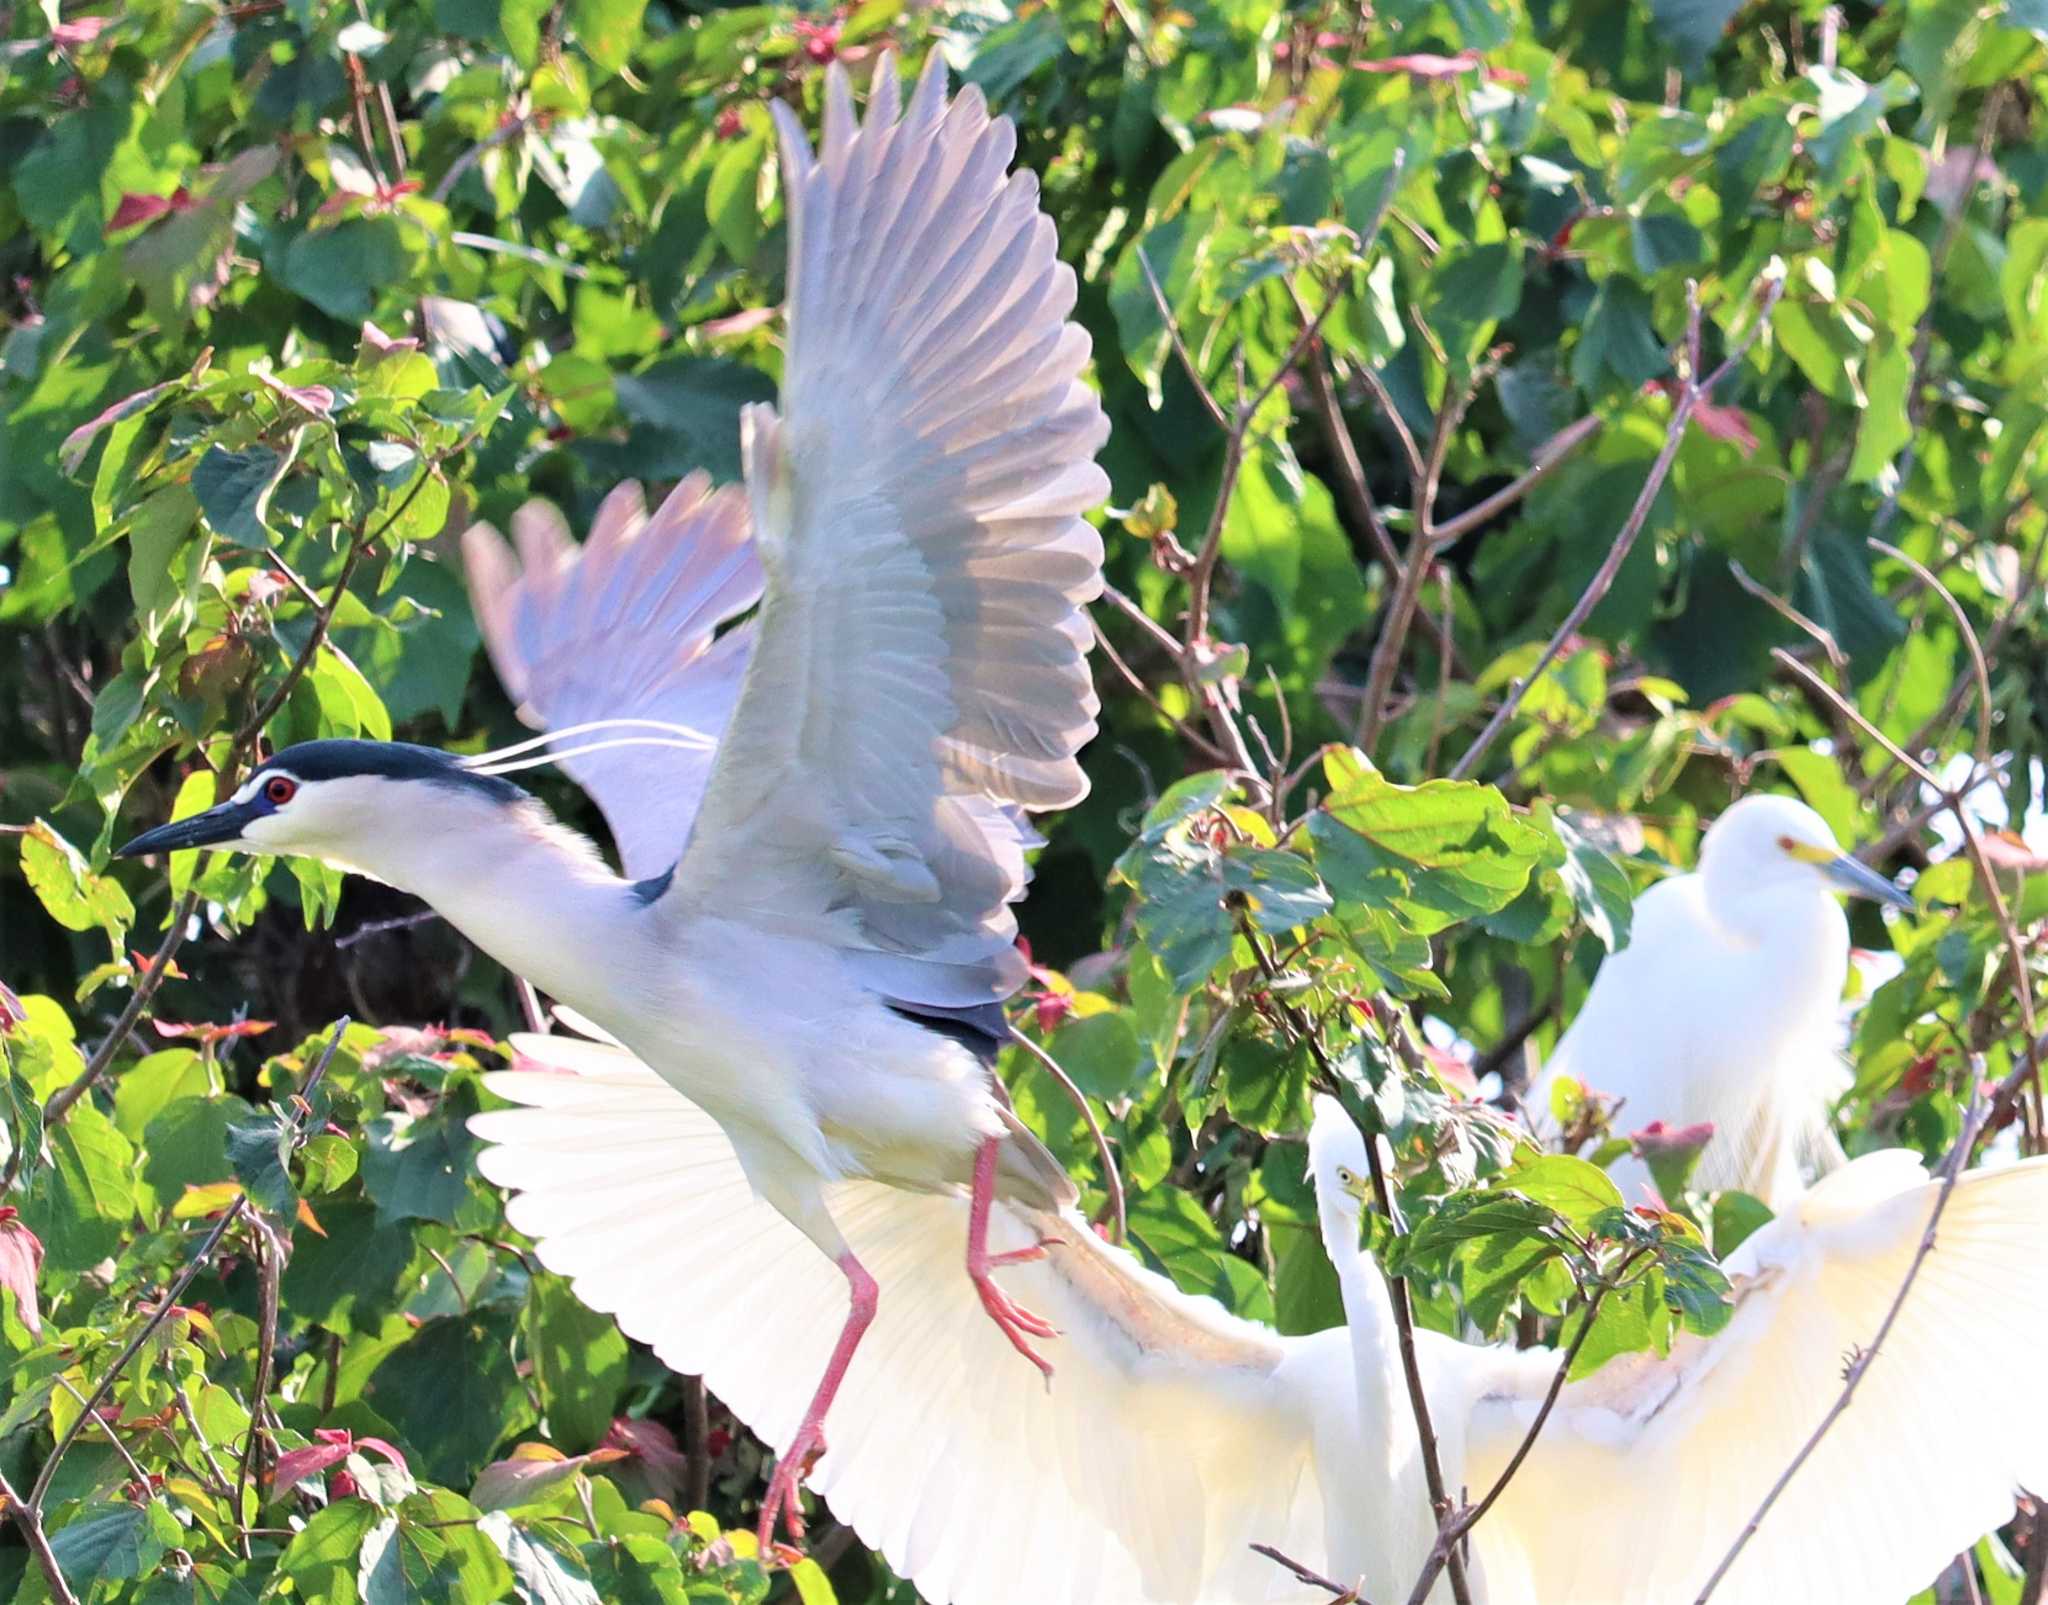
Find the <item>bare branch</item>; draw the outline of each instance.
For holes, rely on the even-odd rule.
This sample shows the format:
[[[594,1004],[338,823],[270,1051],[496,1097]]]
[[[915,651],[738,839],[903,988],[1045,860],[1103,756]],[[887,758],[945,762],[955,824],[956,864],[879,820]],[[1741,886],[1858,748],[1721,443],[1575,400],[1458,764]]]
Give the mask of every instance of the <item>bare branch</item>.
[[[1530,672],[1522,677],[1450,773],[1452,779],[1468,776],[1510,721],[1530,688],[1541,678],[1607,592],[1628,555],[1671,468],[1694,409],[1747,350],[1766,323],[1786,284],[1782,269],[1767,278],[1755,320],[1715,370],[1701,381],[1695,368],[1684,374],[1663,445],[1629,516],[1589,584],[1561,622]],[[1689,291],[1688,353],[1698,351],[1701,319],[1695,291]]]
[[[1027,1050],[1061,1087],[1082,1115],[1096,1147],[1105,1182],[1114,1225],[1114,1242],[1121,1247],[1127,1236],[1126,1199],[1119,1171],[1106,1135],[1082,1091],[1048,1051],[1012,1025],[1010,1031],[1011,1038]]]
[[[25,1543],[43,1576],[55,1605],[79,1605],[78,1597],[67,1582],[42,1526],[39,1509],[34,1505],[23,1501],[6,1479],[4,1472],[0,1472],[0,1512],[12,1517],[22,1534]]]
[[[1290,1557],[1273,1545],[1254,1543],[1248,1546],[1256,1553],[1276,1563],[1304,1584],[1325,1590],[1333,1596],[1331,1605],[1368,1605],[1355,1588],[1340,1584]]]

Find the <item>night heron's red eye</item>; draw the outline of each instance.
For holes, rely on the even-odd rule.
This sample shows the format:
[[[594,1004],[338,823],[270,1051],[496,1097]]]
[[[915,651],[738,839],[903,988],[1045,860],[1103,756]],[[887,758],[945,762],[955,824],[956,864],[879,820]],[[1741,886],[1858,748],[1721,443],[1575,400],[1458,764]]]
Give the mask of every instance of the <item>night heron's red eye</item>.
[[[263,795],[273,806],[281,806],[289,802],[294,796],[298,788],[297,782],[289,777],[281,775],[268,779],[263,789]]]

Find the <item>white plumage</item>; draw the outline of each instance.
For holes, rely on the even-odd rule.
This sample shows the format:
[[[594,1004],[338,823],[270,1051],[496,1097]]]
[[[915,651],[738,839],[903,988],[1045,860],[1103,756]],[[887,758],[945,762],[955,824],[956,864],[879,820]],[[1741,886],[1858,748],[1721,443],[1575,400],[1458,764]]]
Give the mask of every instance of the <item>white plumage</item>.
[[[1844,854],[1820,815],[1788,797],[1756,794],[1735,804],[1705,833],[1697,872],[1665,880],[1637,898],[1630,943],[1605,961],[1580,1012],[1557,1045],[1525,1103],[1533,1127],[1548,1133],[1551,1087],[1561,1074],[1622,1102],[1614,1123],[1623,1135],[1659,1121],[1675,1128],[1710,1122],[1716,1133],[1702,1155],[1695,1181],[1706,1190],[1741,1188],[1780,1208],[1801,1193],[1805,1171],[1826,1171],[1842,1161],[1827,1120],[1840,1059],[1841,1001],[1848,968],[1848,926],[1836,896],[1843,891],[1911,906],[1890,884]],[[1632,1198],[1648,1174],[1638,1160],[1623,1159],[1613,1173]]]
[[[1187,1295],[1103,1243],[1071,1212],[998,1205],[998,1240],[1057,1239],[1049,1258],[1014,1271],[1016,1290],[1063,1325],[1062,1373],[1049,1400],[1011,1366],[944,1248],[959,1227],[960,1201],[841,1182],[830,1196],[850,1240],[898,1294],[855,1361],[813,1486],[931,1600],[959,1605],[1123,1605],[1323,1599],[1247,1549],[1265,1541],[1380,1600],[1406,1598],[1433,1534],[1380,1273],[1357,1248],[1363,1139],[1326,1100],[1311,1141],[1324,1234],[1343,1283],[1350,1330],[1284,1339]],[[1844,1355],[1873,1338],[1929,1217],[1937,1188],[1909,1155],[1885,1152],[1848,1164],[1731,1256],[1737,1315],[1717,1339],[1680,1338],[1669,1357],[1634,1356],[1566,1388],[1537,1447],[1474,1537],[1479,1598],[1490,1605],[1654,1605],[1690,1601],[1839,1390]],[[548,1263],[677,1369],[697,1373],[770,1443],[784,1443],[843,1292],[784,1222],[752,1200],[714,1125],[631,1057],[605,1044],[523,1037],[528,1066],[489,1081],[522,1107],[476,1117],[486,1175],[517,1192],[510,1215]],[[2048,1309],[2039,1225],[2048,1215],[2048,1160],[1964,1177],[1913,1294],[1850,1411],[1825,1440],[1714,1598],[1721,1605],[1894,1605],[2012,1511],[2014,1489],[2048,1479],[2048,1388],[2032,1358]],[[1520,1442],[1555,1369],[1552,1353],[1473,1346],[1421,1332],[1421,1360],[1450,1485],[1481,1494]]]

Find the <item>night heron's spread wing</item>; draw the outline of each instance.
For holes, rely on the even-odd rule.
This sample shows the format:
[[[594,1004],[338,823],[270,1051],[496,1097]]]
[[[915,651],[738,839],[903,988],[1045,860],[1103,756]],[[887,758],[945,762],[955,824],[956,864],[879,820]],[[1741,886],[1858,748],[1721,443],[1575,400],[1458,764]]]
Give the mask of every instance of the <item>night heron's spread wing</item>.
[[[1496,1600],[1662,1601],[1694,1599],[1759,1503],[1841,1391],[1844,1360],[1875,1337],[1921,1239],[1938,1191],[1908,1154],[1871,1154],[1834,1173],[1729,1258],[1739,1300],[1730,1328],[1712,1340],[1680,1337],[1668,1358],[1627,1357],[1565,1390],[1532,1454],[1475,1535]],[[2041,1221],[2048,1218],[2048,1161],[1965,1175],[1942,1218],[1935,1246],[1849,1410],[1834,1424],[1713,1597],[1729,1605],[1896,1600],[1929,1583],[1958,1550],[2011,1516],[2015,1490],[2048,1480],[2048,1391],[2028,1382],[2048,1315],[2048,1287],[2040,1273]],[[1467,1482],[1486,1489],[1521,1439],[1548,1382],[1547,1368],[1522,1374],[1519,1392],[1482,1401],[1472,1419]],[[1560,1500],[1587,1521],[1562,1519]]]
[[[1247,1547],[1258,1540],[1307,1556],[1323,1548],[1323,1502],[1312,1459],[1317,1420],[1347,1414],[1352,1365],[1343,1331],[1287,1340],[1185,1293],[1102,1242],[1074,1215],[997,1206],[997,1249],[1021,1246],[1043,1231],[1059,1241],[1046,1260],[1005,1270],[1006,1286],[1063,1329],[1053,1396],[986,1317],[958,1262],[966,1201],[850,1180],[829,1189],[831,1208],[852,1247],[887,1292],[829,1419],[827,1452],[808,1483],[930,1601],[980,1605],[1042,1605],[1055,1601],[1236,1605],[1304,1596],[1301,1586]],[[605,1045],[556,1037],[516,1039],[529,1067],[488,1077],[491,1090],[526,1107],[476,1117],[483,1173],[517,1193],[508,1216],[590,1307],[609,1312],[679,1372],[696,1375],[778,1452],[785,1448],[847,1304],[845,1281],[792,1224],[754,1196],[719,1126],[628,1053]]]
[[[657,721],[676,728],[649,741],[643,728],[597,733],[569,745],[592,748],[562,765],[602,808],[629,877],[656,877],[675,863],[710,774],[716,744],[734,708],[754,636],[749,624],[718,634],[718,627],[759,600],[763,574],[750,536],[745,495],[735,487],[712,491],[705,475],[687,477],[650,517],[635,483],[622,484],[605,498],[586,543],[574,545],[559,514],[543,502],[528,503],[512,521],[518,556],[490,526],[472,525],[462,538],[473,603],[492,664],[527,724],[560,731],[592,721],[623,718]]]
[[[1068,318],[1076,293],[1028,171],[1005,176],[1015,135],[970,86],[948,105],[936,54],[901,115],[893,61],[877,62],[865,125],[857,123],[844,71],[827,73],[823,153],[817,157],[779,104],[790,241],[789,338],[780,408],[749,408],[744,430],[748,486],[768,581],[756,651],[671,894],[683,906],[829,933],[868,983],[901,1002],[963,1006],[1005,996],[1023,979],[1009,907],[1025,882],[1019,810],[1067,806],[1086,791],[1075,754],[1096,728],[1084,604],[1100,590],[1101,540],[1080,515],[1107,494],[1107,479],[1092,460],[1108,431],[1097,397],[1080,379],[1090,342]]]

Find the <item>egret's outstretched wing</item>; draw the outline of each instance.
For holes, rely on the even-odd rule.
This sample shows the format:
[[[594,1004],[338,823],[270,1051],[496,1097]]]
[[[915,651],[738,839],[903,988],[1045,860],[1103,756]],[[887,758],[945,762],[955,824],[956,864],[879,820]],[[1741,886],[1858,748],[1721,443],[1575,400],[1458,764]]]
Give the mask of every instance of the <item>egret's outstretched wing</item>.
[[[1712,1340],[1681,1339],[1667,1360],[1624,1360],[1567,1389],[1531,1456],[1476,1533],[1495,1603],[1609,1605],[1693,1600],[1765,1495],[1841,1391],[1844,1357],[1874,1338],[1921,1239],[1938,1191],[1909,1154],[1867,1155],[1830,1176],[1730,1258],[1740,1300],[1730,1328]],[[2048,1330],[2048,1279],[2040,1274],[2044,1226],[2048,1221],[2048,1160],[1963,1177],[1940,1223],[1937,1243],[1853,1402],[1788,1488],[1713,1598],[1717,1605],[1889,1605],[1927,1585],[1948,1560],[2012,1514],[2015,1489],[2048,1487],[2048,1389],[2038,1364],[2042,1331]],[[1468,1482],[1484,1490],[1520,1440],[1547,1379],[1526,1371],[1515,1393],[1483,1402],[1473,1417]]]
[[[745,416],[746,473],[768,584],[755,656],[672,894],[683,901],[825,931],[849,949],[873,986],[906,1002],[961,1006],[1007,995],[1023,979],[1009,907],[1025,879],[1017,810],[1066,806],[1086,790],[1074,755],[1095,729],[1084,604],[1100,590],[1100,537],[1079,517],[1108,491],[1093,457],[1108,431],[1097,397],[1078,377],[1090,354],[1087,335],[1067,320],[1076,292],[1028,171],[1004,177],[1015,135],[970,86],[948,106],[936,53],[902,114],[892,58],[878,58],[865,124],[857,124],[844,71],[827,72],[823,152],[815,158],[788,109],[778,106],[790,236],[789,338],[780,411],[756,405]]]
[[[473,605],[498,677],[530,726],[558,730],[611,716],[663,721],[700,738],[696,751],[672,745],[612,745],[563,764],[603,810],[629,877],[652,877],[674,865],[708,779],[717,742],[737,699],[754,632],[746,624],[718,636],[717,627],[757,601],[763,583],[743,495],[737,488],[712,491],[707,477],[697,473],[683,480],[650,517],[637,484],[623,483],[605,498],[586,543],[574,545],[559,514],[544,502],[527,503],[512,522],[519,555],[488,525],[472,525],[462,537]],[[616,743],[623,737],[682,739],[630,728],[569,739],[568,746]]]
[[[1047,1605],[1050,1601],[1243,1603],[1309,1596],[1246,1545],[1260,1539],[1311,1556],[1324,1546],[1322,1498],[1311,1464],[1312,1416],[1342,1409],[1352,1382],[1345,1333],[1289,1341],[1184,1294],[1101,1241],[1077,1218],[997,1206],[993,1248],[1023,1247],[1040,1230],[1058,1241],[1046,1260],[1005,1270],[1005,1289],[1063,1328],[1052,1395],[986,1317],[960,1263],[965,1201],[846,1181],[828,1191],[833,1216],[882,1288],[877,1315],[825,1425],[829,1449],[809,1483],[935,1605]],[[515,1038],[530,1067],[489,1077],[491,1090],[528,1107],[476,1116],[484,1174],[516,1192],[508,1218],[537,1242],[540,1259],[679,1371],[696,1375],[779,1452],[786,1447],[846,1310],[845,1278],[778,1212],[755,1198],[719,1126],[643,1065],[616,1047],[562,1038]]]

